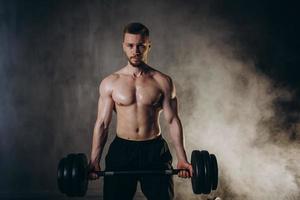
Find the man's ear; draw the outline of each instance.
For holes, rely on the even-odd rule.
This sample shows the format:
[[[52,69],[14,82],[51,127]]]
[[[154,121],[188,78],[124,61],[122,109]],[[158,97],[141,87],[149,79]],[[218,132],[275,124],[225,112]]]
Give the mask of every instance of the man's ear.
[[[123,41],[122,44],[122,50],[125,51],[124,49],[124,45],[125,45]]]

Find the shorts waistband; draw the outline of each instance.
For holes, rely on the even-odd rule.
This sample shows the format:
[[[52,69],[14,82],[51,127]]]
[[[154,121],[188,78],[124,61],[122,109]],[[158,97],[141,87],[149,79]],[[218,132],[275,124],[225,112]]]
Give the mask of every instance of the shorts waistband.
[[[116,135],[114,140],[118,142],[120,142],[130,144],[148,144],[155,143],[157,141],[163,140],[163,138],[161,134],[155,138],[147,140],[138,140],[140,141],[134,140],[130,140],[119,137]]]

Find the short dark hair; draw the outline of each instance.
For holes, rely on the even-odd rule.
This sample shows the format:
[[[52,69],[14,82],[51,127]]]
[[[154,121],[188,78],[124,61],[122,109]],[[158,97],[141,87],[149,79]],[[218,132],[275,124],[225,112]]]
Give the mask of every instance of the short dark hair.
[[[135,34],[139,34],[144,37],[149,37],[149,30],[146,26],[142,24],[137,22],[132,22],[134,23],[130,23],[125,26],[123,32],[123,39],[125,35],[125,33]]]

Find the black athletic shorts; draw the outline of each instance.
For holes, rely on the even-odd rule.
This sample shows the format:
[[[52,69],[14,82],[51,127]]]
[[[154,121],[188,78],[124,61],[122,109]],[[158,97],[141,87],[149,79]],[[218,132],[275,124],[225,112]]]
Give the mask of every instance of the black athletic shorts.
[[[111,144],[109,148],[108,153],[105,159],[106,161],[106,171],[115,170],[115,171],[132,170],[157,170],[172,169],[172,157],[166,142],[160,135],[159,137],[151,140],[141,141],[132,141],[116,137]],[[108,176],[104,177],[104,200],[132,200],[136,191],[137,184],[138,180],[140,182],[141,190],[148,200],[168,200],[173,199],[174,195],[173,183],[173,179],[171,175],[116,175],[114,176]]]

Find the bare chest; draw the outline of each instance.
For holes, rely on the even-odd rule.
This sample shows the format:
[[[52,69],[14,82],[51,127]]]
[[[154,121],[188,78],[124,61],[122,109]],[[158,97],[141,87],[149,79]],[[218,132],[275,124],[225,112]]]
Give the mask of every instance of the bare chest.
[[[154,106],[159,105],[160,101],[162,97],[162,93],[160,89],[158,84],[152,79],[141,78],[133,79],[129,78],[125,78],[120,80],[114,85],[113,92],[113,99],[117,105],[128,106],[134,104],[150,106]]]

